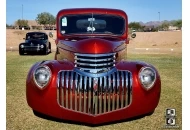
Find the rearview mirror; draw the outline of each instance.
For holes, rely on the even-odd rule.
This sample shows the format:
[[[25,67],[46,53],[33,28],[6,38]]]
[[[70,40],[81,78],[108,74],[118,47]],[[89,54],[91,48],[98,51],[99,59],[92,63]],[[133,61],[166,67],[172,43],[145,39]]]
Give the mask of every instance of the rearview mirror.
[[[49,32],[49,37],[52,38],[53,38],[53,33],[51,32]]]
[[[133,32],[131,35],[131,38],[135,38],[136,37],[136,33]]]

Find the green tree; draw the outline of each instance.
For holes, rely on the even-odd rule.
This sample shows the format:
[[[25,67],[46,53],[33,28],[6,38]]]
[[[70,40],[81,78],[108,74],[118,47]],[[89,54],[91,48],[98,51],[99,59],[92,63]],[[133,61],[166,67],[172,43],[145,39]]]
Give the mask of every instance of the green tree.
[[[128,27],[132,29],[139,30],[143,29],[142,28],[142,27],[139,22],[132,22],[130,23],[129,23]]]
[[[177,26],[180,30],[182,26],[182,20],[180,19],[181,20],[176,20],[173,24],[173,26]]]
[[[19,26],[23,26],[21,27],[26,26],[28,27],[28,22],[29,21],[25,20],[18,19],[16,22],[16,24]]]
[[[168,22],[164,22],[161,24],[161,28],[164,30],[168,30],[169,26],[169,23]]]
[[[38,14],[36,18],[36,20],[38,24],[46,26],[47,25],[52,26],[50,25],[55,25],[56,19],[55,21],[55,16],[54,16],[51,14],[47,12],[43,12],[43,13]]]

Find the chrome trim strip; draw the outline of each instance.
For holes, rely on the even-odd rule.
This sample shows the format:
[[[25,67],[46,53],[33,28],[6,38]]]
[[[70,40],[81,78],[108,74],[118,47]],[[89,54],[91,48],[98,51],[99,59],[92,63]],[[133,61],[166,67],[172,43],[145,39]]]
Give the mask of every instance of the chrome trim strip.
[[[83,61],[93,62],[91,63],[96,62],[101,62],[106,61],[104,62],[114,60],[116,58],[112,58],[102,59],[89,59],[85,58],[87,59],[82,58],[78,58],[76,57],[73,59]],[[75,63],[77,63],[76,61]]]
[[[113,53],[101,54],[85,54],[77,53],[73,53],[77,56],[81,56],[92,57],[96,57],[109,56],[115,55],[117,53]]]
[[[110,65],[116,64],[113,62],[105,63],[101,64],[97,63],[97,62],[92,64],[86,63],[81,63],[78,62],[74,64],[81,65],[85,65],[87,67],[98,67]],[[79,68],[80,68],[80,67],[79,66]]]
[[[106,73],[109,69],[110,71],[112,67],[109,68],[105,67],[100,68],[102,69],[94,68],[89,68],[91,69],[82,67],[76,67],[77,69],[82,71],[87,70],[93,70],[97,72],[98,72],[105,69],[107,70]],[[90,73],[91,73],[91,72],[90,71]]]

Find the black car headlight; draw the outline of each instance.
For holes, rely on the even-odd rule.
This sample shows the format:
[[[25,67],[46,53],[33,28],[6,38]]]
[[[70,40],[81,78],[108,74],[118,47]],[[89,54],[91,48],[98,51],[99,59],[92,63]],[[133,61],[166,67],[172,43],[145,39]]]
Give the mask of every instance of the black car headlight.
[[[42,48],[44,48],[44,45],[39,46]]]
[[[24,45],[20,45],[21,48],[24,48]]]
[[[35,70],[33,74],[34,80],[37,86],[41,89],[43,89],[46,85],[47,87],[48,82],[49,83],[51,76],[51,71],[49,67],[47,66],[41,66],[39,67]]]
[[[141,69],[139,73],[139,79],[144,89],[145,88],[147,90],[148,90],[152,88],[156,79],[156,73],[154,69],[149,67],[145,67]]]

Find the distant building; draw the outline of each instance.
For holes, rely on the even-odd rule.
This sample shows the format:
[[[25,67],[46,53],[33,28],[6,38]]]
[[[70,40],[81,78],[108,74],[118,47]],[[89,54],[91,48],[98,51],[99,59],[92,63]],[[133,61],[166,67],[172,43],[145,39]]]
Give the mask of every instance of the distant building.
[[[173,31],[178,30],[180,29],[176,26],[170,26],[169,25],[168,30]]]
[[[51,25],[46,25],[46,26],[38,24],[35,20],[28,20],[28,27],[23,27],[26,29],[33,30],[31,29],[45,30],[56,30],[56,25],[53,25],[49,26]],[[20,27],[17,25],[17,21],[16,20],[14,25],[16,30],[17,29],[22,29],[22,27]]]
[[[145,32],[151,32],[155,30],[155,27],[152,25],[148,26],[145,26],[143,30]]]

